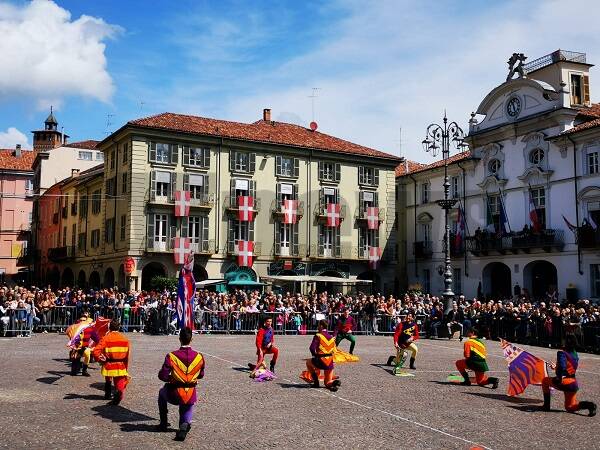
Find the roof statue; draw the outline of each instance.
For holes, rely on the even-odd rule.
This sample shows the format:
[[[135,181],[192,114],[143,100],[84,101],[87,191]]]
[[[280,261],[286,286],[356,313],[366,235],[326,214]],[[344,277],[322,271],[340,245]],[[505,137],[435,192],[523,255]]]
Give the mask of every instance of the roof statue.
[[[509,66],[509,73],[506,79],[507,82],[511,80],[516,73],[518,74],[518,78],[525,78],[525,72],[523,67],[524,61],[528,58],[522,53],[513,53],[507,62]]]

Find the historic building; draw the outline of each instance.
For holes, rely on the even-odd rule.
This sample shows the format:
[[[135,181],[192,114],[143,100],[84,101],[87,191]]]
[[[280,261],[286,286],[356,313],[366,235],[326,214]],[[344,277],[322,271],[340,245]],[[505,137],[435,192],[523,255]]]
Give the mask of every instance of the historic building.
[[[590,103],[589,65],[585,54],[559,50],[525,64],[523,56],[515,53],[507,80],[489,92],[471,117],[467,139],[469,151],[452,156],[449,161],[450,190],[457,203],[451,214],[451,251],[455,292],[474,297],[478,292],[491,295],[508,295],[525,289],[535,297],[556,291],[560,298],[570,295],[600,297],[600,228],[600,105]],[[400,250],[406,255],[406,277],[402,281],[405,286],[418,285],[426,292],[442,292],[444,218],[441,209],[435,202],[443,197],[443,162],[427,165],[404,163],[397,168],[400,218],[403,229],[399,239]]]
[[[41,218],[58,217],[57,237],[52,242],[55,247],[37,247],[48,256],[41,275],[52,274],[53,282],[67,284],[74,276],[78,284],[147,287],[154,275],[175,276],[190,247],[196,253],[196,279],[224,278],[234,285],[258,282],[260,277],[283,275],[321,275],[353,280],[358,278],[372,280],[377,291],[391,292],[397,287],[395,215],[395,168],[400,161],[397,157],[318,132],[315,126],[310,129],[271,120],[271,111],[265,109],[262,120],[249,124],[167,113],[131,121],[96,146],[104,155],[104,167],[80,173],[51,188],[60,190],[60,204],[43,203],[54,208],[51,213],[41,211]],[[75,215],[70,208],[79,208]]]

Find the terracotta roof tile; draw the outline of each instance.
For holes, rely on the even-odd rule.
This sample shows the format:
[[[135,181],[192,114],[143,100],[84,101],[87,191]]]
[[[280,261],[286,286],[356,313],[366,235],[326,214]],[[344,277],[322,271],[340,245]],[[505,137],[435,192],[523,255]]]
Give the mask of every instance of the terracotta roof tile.
[[[65,145],[65,147],[77,148],[86,149],[96,149],[98,144],[100,143],[100,141],[94,140],[85,140],[83,141],[75,142]]]
[[[15,149],[0,149],[0,169],[5,170],[13,169],[20,171],[32,171],[32,165],[36,155],[36,153],[32,151],[26,150],[22,150],[21,157],[17,157],[14,155]]]
[[[595,103],[597,104],[593,104],[589,107],[586,107],[579,110],[578,116],[583,116],[579,118],[600,118],[600,103]]]
[[[560,135],[571,134],[588,129],[600,126],[600,103],[596,103],[587,108],[580,110],[576,118],[576,123],[581,122],[576,125],[572,128],[561,133]]]
[[[402,164],[396,168],[396,176],[400,176],[415,173],[422,172],[444,166],[444,160],[439,160],[435,162],[430,164],[424,164],[409,162],[414,164],[413,168],[409,167],[409,172],[401,171],[405,173],[398,174],[399,168]],[[470,150],[464,152],[458,153],[448,158],[448,165],[453,163],[471,158],[472,154]]]
[[[140,127],[160,129],[204,135],[215,136],[221,136],[236,139],[258,142],[262,142],[306,148],[310,148],[339,153],[349,153],[366,156],[371,156],[395,160],[399,160],[399,157],[366,147],[338,138],[299,126],[282,122],[260,120],[250,124],[194,116],[169,113],[163,113],[158,115],[131,121],[128,124]]]
[[[405,161],[401,163],[396,167],[395,172],[396,177],[402,176],[415,171],[425,166],[424,164],[409,160],[405,160]]]

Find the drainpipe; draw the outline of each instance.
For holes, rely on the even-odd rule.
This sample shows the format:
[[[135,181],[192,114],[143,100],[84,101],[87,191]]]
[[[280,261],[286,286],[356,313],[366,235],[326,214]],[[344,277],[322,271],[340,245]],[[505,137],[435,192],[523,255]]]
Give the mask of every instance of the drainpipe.
[[[409,178],[413,181],[414,187],[414,229],[413,250],[413,254],[414,252],[414,243],[416,242],[417,232],[417,182],[413,175],[409,175]],[[418,277],[418,265],[416,255],[413,255],[416,257],[414,258],[415,264],[415,277],[419,278]]]
[[[311,186],[311,171],[313,151],[311,148],[309,155],[308,169],[307,180],[307,206],[305,214],[306,214],[307,238],[307,257],[311,256],[310,250],[311,240],[311,215],[312,211],[311,206],[312,193],[310,188]]]
[[[462,173],[462,189],[463,193],[462,197],[463,203],[463,219],[465,222],[465,229],[467,228],[466,207],[466,169],[462,166],[460,160],[457,164],[460,169],[461,169]],[[464,252],[464,265],[465,277],[469,277],[468,268],[468,254],[466,246],[466,241],[465,239]]]
[[[215,231],[215,252],[218,253],[220,244],[220,207],[221,193],[220,189],[221,183],[221,154],[223,150],[223,145],[224,141],[222,135],[220,139],[219,150],[217,153],[217,169],[216,192]]]
[[[576,221],[576,225],[579,229],[579,215],[578,192],[578,182],[577,171],[576,144],[574,140],[567,134],[566,136],[573,145],[573,158],[574,180],[574,195],[575,207]],[[582,258],[581,249],[579,243],[579,239],[577,239],[578,270],[579,275],[583,275],[584,273],[582,269]]]
[[[116,222],[117,214],[117,200],[118,188],[117,190],[118,182],[118,178],[119,170],[118,172],[119,162],[119,147],[117,143],[115,154],[115,177],[114,188],[115,188],[113,205],[114,205],[114,214],[113,237],[113,249],[117,252],[117,241],[116,237],[117,235],[116,231],[117,227],[117,220]],[[114,138],[112,143],[115,143]]]

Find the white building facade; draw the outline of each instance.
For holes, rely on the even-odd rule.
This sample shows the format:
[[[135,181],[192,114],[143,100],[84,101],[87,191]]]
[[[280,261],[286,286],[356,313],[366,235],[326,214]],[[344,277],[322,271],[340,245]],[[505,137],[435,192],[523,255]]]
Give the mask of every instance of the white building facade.
[[[453,156],[449,162],[450,192],[457,202],[450,214],[451,250],[455,293],[473,297],[479,294],[496,297],[505,297],[517,292],[526,292],[537,298],[555,293],[559,299],[571,296],[600,298],[600,241],[592,223],[600,223],[600,123],[600,107],[590,103],[589,65],[583,53],[559,51],[516,67],[517,78],[507,80],[487,94],[470,120],[467,139],[469,151]],[[398,179],[400,209],[404,210],[405,232],[399,239],[400,250],[406,253],[406,284],[433,293],[443,292],[444,228],[443,211],[435,202],[443,197],[443,164],[437,163],[402,171]]]

